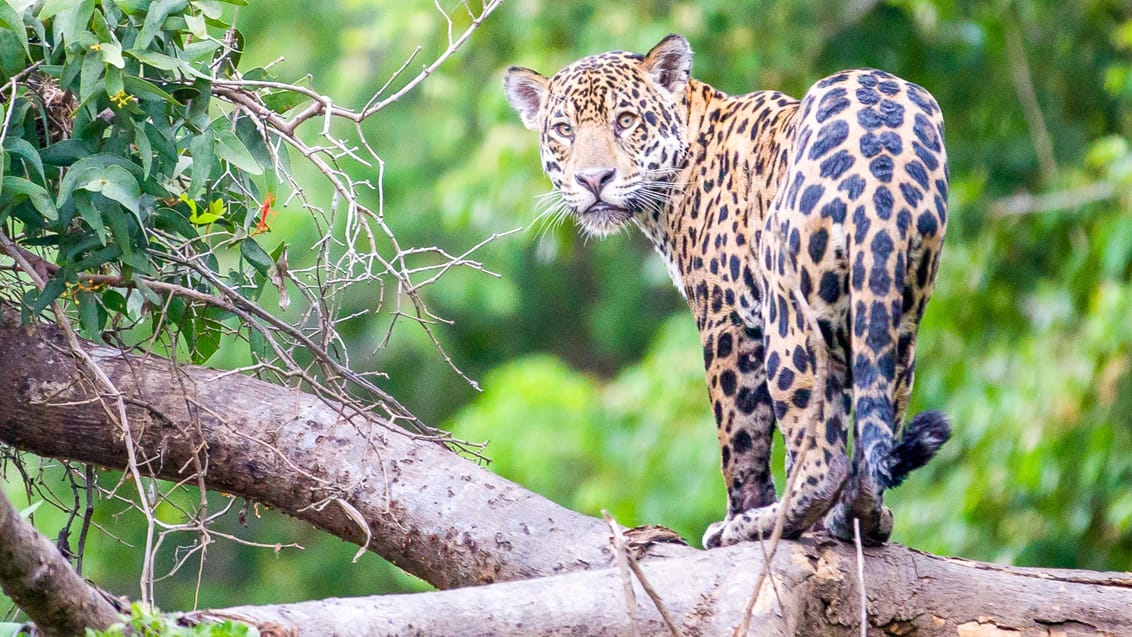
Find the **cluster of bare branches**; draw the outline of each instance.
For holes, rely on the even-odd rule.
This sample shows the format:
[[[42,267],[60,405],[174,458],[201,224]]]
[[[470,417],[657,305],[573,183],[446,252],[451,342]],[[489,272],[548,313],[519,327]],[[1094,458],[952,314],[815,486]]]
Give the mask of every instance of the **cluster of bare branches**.
[[[141,325],[147,302],[165,312],[174,300],[199,308],[212,308],[236,317],[235,323],[214,324],[224,337],[255,343],[252,365],[234,370],[315,394],[341,411],[347,421],[361,427],[380,422],[476,455],[481,446],[455,439],[423,423],[381,387],[382,371],[355,371],[341,330],[345,323],[382,314],[387,328],[376,348],[385,347],[398,323],[408,322],[421,328],[454,372],[475,386],[443,349],[434,329],[450,322],[429,309],[423,292],[452,269],[467,268],[494,275],[472,257],[478,249],[504,235],[494,235],[457,254],[437,246],[402,245],[388,223],[382,182],[385,166],[378,149],[367,137],[362,124],[402,98],[449,60],[503,0],[484,0],[477,4],[461,1],[453,12],[434,2],[445,32],[445,49],[410,77],[423,48],[419,45],[360,109],[347,108],[305,85],[248,79],[222,62],[235,51],[234,28],[222,38],[211,89],[215,104],[232,119],[240,117],[253,121],[282,181],[278,204],[301,208],[316,225],[320,239],[310,249],[314,261],[305,267],[289,268],[286,250],[275,257],[270,272],[281,310],[291,305],[289,290],[298,291],[298,318],[289,320],[219,275],[209,262],[233,248],[240,236],[221,229],[191,241],[156,228],[148,238],[163,248],[148,255],[162,268],[149,276],[115,271],[79,274],[80,287],[121,289],[130,306],[102,336],[111,345],[158,355],[178,352],[176,327],[168,323],[157,324],[143,342],[130,342],[131,331]],[[171,485],[156,480],[158,458],[138,455],[131,415],[150,406],[132,404],[80,343],[76,328],[76,298],[65,296],[45,308],[66,338],[65,349],[80,362],[86,376],[79,381],[93,388],[103,409],[117,422],[130,459],[119,483],[100,486],[90,466],[62,462],[64,479],[74,487],[72,502],[53,494],[44,499],[72,514],[59,538],[80,564],[95,498],[122,502],[142,513],[146,527],[140,601],[152,604],[155,583],[194,562],[203,567],[208,546],[218,538],[254,544],[211,528],[216,519],[242,507],[234,496],[210,502],[203,480],[210,460],[198,430],[177,434],[199,442],[200,452],[180,472],[188,477]],[[25,246],[11,229],[0,228],[0,299],[11,308],[20,304],[19,291],[29,284],[42,291],[58,269],[49,250]],[[291,157],[302,157],[331,188],[326,202],[295,177],[291,169]],[[0,468],[14,466],[32,492],[51,494],[42,477],[17,455],[6,450]],[[300,106],[284,116],[267,105],[264,89],[301,96]],[[171,572],[159,574],[154,563],[159,550],[186,533],[195,539],[177,546]],[[344,314],[342,302],[350,290],[363,290],[373,303],[360,313]],[[154,511],[161,504],[171,504],[183,514],[181,523],[162,522]],[[351,514],[349,505],[334,493],[350,485],[326,485],[328,496],[319,507],[335,503]],[[13,76],[2,92],[10,95],[34,73]],[[262,198],[261,232],[274,202],[274,192]],[[74,548],[66,542],[75,520],[82,526]],[[315,134],[302,125],[312,121],[321,128]],[[365,522],[355,510],[352,516],[368,532]],[[192,397],[192,386],[177,388]]]

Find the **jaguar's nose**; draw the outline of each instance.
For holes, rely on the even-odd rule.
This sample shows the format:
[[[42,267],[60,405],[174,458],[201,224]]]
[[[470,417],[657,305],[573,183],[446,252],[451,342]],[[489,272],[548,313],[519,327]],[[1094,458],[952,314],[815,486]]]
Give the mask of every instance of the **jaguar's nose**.
[[[599,168],[581,171],[575,174],[575,180],[582,186],[592,193],[596,199],[600,200],[601,190],[613,180],[617,170],[613,168]]]

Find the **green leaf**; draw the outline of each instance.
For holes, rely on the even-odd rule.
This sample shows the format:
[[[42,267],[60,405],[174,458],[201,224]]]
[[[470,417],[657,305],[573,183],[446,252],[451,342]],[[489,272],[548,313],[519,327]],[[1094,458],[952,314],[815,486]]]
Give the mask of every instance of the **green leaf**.
[[[92,292],[83,290],[75,293],[75,303],[77,307],[81,332],[84,338],[97,342],[99,338],[106,319],[106,312],[100,305],[97,298]]]
[[[73,199],[80,216],[90,227],[95,233],[101,244],[105,246],[107,243],[107,232],[103,222],[101,212],[95,208],[93,201],[93,194],[85,190],[78,190],[73,193]]]
[[[125,89],[123,81],[122,71],[118,68],[111,65],[104,65],[105,70],[104,83],[106,93],[110,97],[112,102],[117,101],[113,98],[125,98],[126,101],[120,105],[115,103],[116,107],[129,109],[133,104],[135,100],[130,99]]]
[[[206,211],[201,211],[199,214],[195,203],[190,201],[190,214],[189,221],[194,224],[199,225],[206,225],[214,222],[223,217],[225,210],[223,201],[215,198]]]
[[[173,106],[179,106],[179,102],[171,95],[154,84],[144,79],[131,75],[125,75],[123,79],[125,91],[141,100],[163,101]]]
[[[146,136],[156,154],[154,158],[159,162],[160,169],[159,170],[161,175],[168,175],[172,172],[178,161],[179,155],[176,147],[166,135],[165,131],[172,133],[169,129],[162,130],[157,128],[153,123],[147,122],[145,125]]]
[[[96,153],[79,159],[73,163],[60,182],[56,203],[61,208],[73,190],[80,184],[90,180],[91,175],[99,174],[110,166],[117,166],[125,170],[141,172],[136,165],[121,156],[108,153]],[[48,160],[46,151],[43,159]]]
[[[110,165],[86,171],[83,176],[84,180],[79,182],[75,189],[83,189],[93,192],[97,192],[108,198],[116,201],[135,214],[139,213],[139,188],[135,177],[128,171],[120,166],[114,165]]]
[[[0,622],[0,637],[18,637],[22,635],[26,635],[28,633],[23,632],[24,625],[19,623],[4,622]]]
[[[154,221],[154,226],[164,231],[172,232],[189,239],[193,239],[198,238],[199,234],[192,224],[189,222],[181,212],[172,208],[164,207],[159,209],[155,212]]]
[[[187,64],[182,60],[164,54],[148,51],[131,49],[124,52],[126,54],[149,66],[162,70],[171,71],[181,71],[184,73],[191,72]]]
[[[92,144],[85,140],[65,139],[42,150],[40,154],[44,163],[55,166],[67,166],[92,155],[96,149]]]
[[[0,28],[20,33],[24,31],[24,26],[22,18],[14,9],[9,2],[0,3]]]
[[[262,275],[266,277],[270,268],[275,264],[270,256],[258,245],[253,238],[249,237],[243,240],[240,245],[241,249],[241,255]]]
[[[203,40],[186,45],[182,51],[182,55],[185,60],[199,64],[211,62],[214,56],[215,51],[219,49],[221,45],[220,43],[212,40]]]
[[[101,303],[108,311],[124,315],[129,312],[126,298],[118,291],[114,289],[106,289],[102,294],[101,299]]]
[[[74,262],[69,266],[72,270],[77,272],[84,271],[95,271],[103,265],[111,262],[119,258],[122,253],[120,246],[115,244],[94,250],[85,257]]]
[[[102,77],[105,67],[100,51],[87,50],[83,58],[80,73],[80,80],[79,97],[80,101],[85,101],[91,97],[98,84],[98,80]]]
[[[202,39],[208,39],[208,33],[204,16],[200,16],[187,14],[184,17],[189,31],[194,37]],[[193,3],[195,4],[199,6],[199,3]]]
[[[149,6],[144,23],[135,40],[133,47],[142,50],[147,49],[155,37],[161,30],[163,24],[170,13],[183,11],[187,5],[187,0],[158,0]]]
[[[193,6],[200,10],[205,17],[215,20],[220,19],[222,15],[222,8],[217,0],[193,0],[192,2]],[[189,15],[185,17],[188,19]]]
[[[264,172],[261,166],[236,135],[226,129],[214,129],[216,144],[215,153],[220,158],[252,175],[260,175]],[[223,123],[227,123],[226,119]]]
[[[122,53],[122,49],[119,44],[110,42],[103,42],[99,44],[99,51],[101,52],[104,62],[113,66],[119,69],[124,69],[125,65]]]
[[[116,42],[102,11],[95,11],[92,15],[90,26],[92,33],[102,42]]]
[[[235,133],[244,147],[248,150],[264,172],[268,173],[269,177],[267,187],[268,191],[274,189],[274,176],[275,165],[269,148],[255,122],[246,117],[241,117],[236,122]]]
[[[25,34],[25,26],[22,18],[8,2],[4,2],[0,4],[0,27],[11,32],[16,36],[15,41],[19,41],[22,45],[26,57],[30,59],[31,55],[28,40]]]
[[[66,282],[60,277],[63,271],[61,269],[55,276],[47,280],[43,290],[38,292],[35,296],[35,301],[31,308],[31,314],[37,316],[66,290]]]
[[[28,197],[33,205],[47,220],[54,221],[58,219],[58,210],[47,191],[41,186],[22,178],[13,176],[4,176],[0,190],[6,200],[13,193]]]
[[[276,76],[263,67],[256,67],[243,74],[243,79],[249,81],[272,81],[276,79]]]
[[[30,58],[27,48],[27,35],[6,29],[0,29],[0,77],[12,77],[26,68],[26,63]],[[0,6],[6,6],[3,2]]]
[[[214,151],[214,136],[212,130],[206,130],[201,134],[194,137],[190,143],[189,148],[192,160],[190,187],[188,192],[190,199],[200,197],[211,175]]]
[[[104,217],[114,239],[115,244],[119,246],[122,252],[122,262],[140,271],[149,271],[149,264],[145,257],[137,251],[129,231],[129,223],[127,215],[119,209],[105,211]]]
[[[145,124],[134,119],[130,119],[131,126],[133,127],[134,137],[133,142],[137,149],[138,158],[140,159],[143,173],[142,178],[143,182],[149,179],[154,157],[150,141],[145,131]]]
[[[300,104],[310,99],[309,97],[298,92],[287,90],[279,90],[275,91],[264,92],[261,96],[265,105],[273,111],[281,114],[285,113]]]
[[[20,158],[23,162],[26,168],[30,169],[36,177],[37,175],[41,183],[46,181],[42,160],[39,153],[34,146],[24,139],[19,137],[9,136],[4,141],[4,150]]]
[[[262,360],[266,358],[268,354],[268,349],[265,338],[261,332],[253,327],[249,327],[248,343],[249,351],[254,361]]]
[[[192,362],[197,365],[204,364],[219,348],[221,341],[221,324],[213,320],[207,319],[199,319],[192,322],[193,328],[190,348]]]
[[[36,17],[43,23],[60,12],[70,10],[78,6],[82,0],[46,0]]]
[[[79,0],[75,2],[67,1],[68,6],[56,14],[52,24],[53,30],[65,43],[69,44],[78,42],[83,34],[89,34],[87,28],[94,10],[94,0]],[[44,20],[41,12],[40,21]]]
[[[22,519],[28,519],[37,510],[44,504],[44,500],[38,500],[27,507],[19,511],[18,515]]]

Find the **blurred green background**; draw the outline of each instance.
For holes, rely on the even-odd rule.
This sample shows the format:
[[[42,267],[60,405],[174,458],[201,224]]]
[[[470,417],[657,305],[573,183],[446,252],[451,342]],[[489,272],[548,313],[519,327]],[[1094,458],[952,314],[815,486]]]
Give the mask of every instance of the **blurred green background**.
[[[511,112],[501,90],[502,71],[514,63],[550,73],[580,56],[612,49],[646,50],[671,31],[686,35],[696,51],[694,75],[730,93],[772,88],[800,96],[818,78],[847,67],[879,66],[929,88],[944,108],[952,175],[951,225],[935,296],[922,325],[913,409],[938,408],[953,417],[955,436],[938,458],[888,497],[897,519],[894,540],[926,551],[1015,564],[1132,571],[1132,13],[1125,1],[898,0],[886,2],[708,0],[700,2],[507,0],[459,53],[416,91],[366,125],[385,164],[385,210],[403,245],[437,245],[457,254],[493,233],[531,224],[537,195],[550,187],[539,171],[536,139]],[[355,321],[349,335],[355,367],[387,371],[387,388],[422,418],[472,440],[490,440],[491,468],[571,508],[593,514],[606,507],[624,525],[665,524],[694,541],[724,510],[724,494],[695,325],[658,260],[637,234],[584,243],[569,228],[528,230],[493,243],[476,256],[502,278],[455,270],[428,291],[433,310],[456,323],[437,332],[458,366],[482,384],[479,394],[450,370],[417,327],[401,326],[388,347],[378,350],[383,325]],[[430,0],[348,0],[331,4],[278,0],[241,7],[237,23],[246,36],[245,68],[285,57],[274,69],[284,81],[312,74],[314,87],[346,105],[361,105],[420,44],[422,62],[444,48],[445,25]],[[197,599],[197,562],[158,584],[157,602],[169,610],[421,589],[425,586],[370,555],[352,565],[353,547],[278,515],[249,508],[246,528],[233,516],[218,528],[261,543],[301,543],[306,550],[253,548],[220,539],[209,546]],[[137,597],[141,517],[118,502],[100,502],[84,573],[113,591]],[[298,247],[316,240],[298,213],[282,210],[272,228]],[[170,537],[159,555],[158,572],[168,571],[192,537]],[[54,537],[65,518],[46,505],[35,513],[39,529]],[[10,465],[6,490],[21,507],[29,501]],[[209,364],[237,366],[239,354],[222,351]],[[344,304],[347,314],[373,303],[361,293]],[[28,472],[51,471],[50,464],[26,458]],[[1057,195],[1027,203],[1017,194]],[[71,492],[60,486],[57,496],[70,505]],[[302,250],[294,249],[292,267],[301,267]]]

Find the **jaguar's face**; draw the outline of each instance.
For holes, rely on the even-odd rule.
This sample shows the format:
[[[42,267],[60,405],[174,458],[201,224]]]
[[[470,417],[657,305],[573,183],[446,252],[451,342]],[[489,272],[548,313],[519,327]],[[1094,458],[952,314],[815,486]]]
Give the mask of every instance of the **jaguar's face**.
[[[685,120],[680,109],[690,65],[690,51],[682,38],[670,36],[645,57],[620,51],[581,59],[548,79],[526,69],[511,68],[506,77],[507,96],[528,127],[539,132],[542,166],[566,210],[573,214],[585,232],[596,235],[608,235],[639,214],[660,209],[676,186],[674,179],[686,160],[687,149]]]

